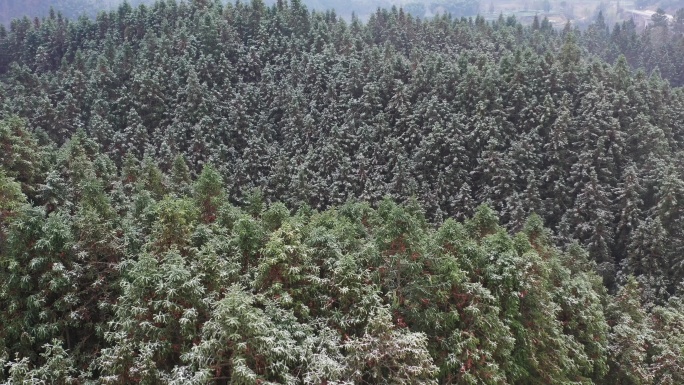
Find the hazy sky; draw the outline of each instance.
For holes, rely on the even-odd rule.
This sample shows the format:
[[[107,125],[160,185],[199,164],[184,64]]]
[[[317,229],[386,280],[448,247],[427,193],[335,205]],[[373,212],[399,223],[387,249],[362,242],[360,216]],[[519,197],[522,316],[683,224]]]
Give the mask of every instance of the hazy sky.
[[[0,23],[7,24],[14,18],[19,18],[25,15],[31,17],[47,15],[51,6],[56,10],[62,12],[66,17],[75,18],[84,13],[93,16],[100,10],[115,9],[123,0],[0,0]],[[572,17],[579,19],[593,15],[599,5],[610,8],[613,4],[617,4],[617,0],[547,0],[483,0],[479,0],[480,5],[479,12],[484,13],[493,11],[507,13],[525,9],[542,9],[544,3],[549,4],[554,11],[560,11],[562,6],[565,13],[569,10],[573,13]],[[393,5],[406,5],[410,3],[419,3],[427,5],[433,3],[448,3],[450,0],[302,0],[310,9],[323,10],[334,8],[340,16],[347,18],[354,12],[363,19],[379,7],[389,7]],[[684,7],[684,0],[620,0],[622,8],[631,8],[635,6],[635,1],[647,2],[660,5],[664,2],[669,3],[681,3],[680,7]],[[142,2],[153,3],[155,0],[127,0],[134,6]],[[413,7],[413,14],[422,13],[421,8]],[[262,0],[269,5],[273,4],[278,0]],[[240,0],[246,3],[252,0]],[[223,0],[232,2],[236,0]]]

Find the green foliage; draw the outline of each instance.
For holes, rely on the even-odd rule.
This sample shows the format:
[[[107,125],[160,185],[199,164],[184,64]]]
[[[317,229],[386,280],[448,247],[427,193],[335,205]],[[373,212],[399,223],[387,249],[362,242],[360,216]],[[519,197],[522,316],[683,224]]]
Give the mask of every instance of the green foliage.
[[[675,384],[683,382],[684,309],[681,300],[684,198],[682,176],[684,92],[666,83],[681,84],[681,42],[672,36],[651,44],[663,25],[638,36],[629,23],[608,33],[601,19],[587,31],[555,31],[543,22],[526,29],[512,19],[489,22],[440,16],[420,21],[398,9],[376,11],[366,23],[342,21],[335,13],[309,13],[299,0],[285,4],[160,1],[149,7],[120,6],[116,11],[68,22],[58,14],[35,22],[25,19],[0,32],[0,323],[0,379],[3,383],[338,384],[365,383],[520,384]],[[461,11],[475,2],[434,1],[425,8]],[[654,57],[663,58],[661,72],[630,72],[630,66],[654,67]],[[601,60],[624,53],[614,66]]]
[[[117,168],[123,196],[132,197],[134,189],[147,191],[156,202],[171,193],[200,199],[200,223],[215,222],[225,201],[244,203],[246,213],[259,218],[271,202],[284,202],[290,209],[305,205],[321,210],[356,198],[378,204],[384,195],[403,202],[414,196],[429,222],[438,223],[449,217],[465,220],[483,203],[499,213],[499,224],[512,231],[520,230],[529,216],[535,212],[561,244],[576,240],[588,249],[613,293],[629,273],[629,254],[643,260],[648,253],[628,250],[638,223],[659,217],[665,234],[677,244],[661,254],[664,265],[679,265],[684,235],[678,222],[683,132],[679,124],[684,116],[683,94],[671,85],[683,84],[681,36],[654,25],[639,35],[633,22],[609,28],[601,15],[585,32],[568,28],[560,34],[543,21],[527,29],[511,18],[494,21],[453,17],[476,12],[477,1],[424,2],[424,8],[377,10],[366,23],[342,21],[336,13],[309,13],[301,2],[268,6],[262,3],[220,5],[214,2],[161,3],[137,9],[128,4],[96,18],[68,22],[56,13],[38,21],[18,20],[0,39],[4,54],[0,63],[3,152],[0,156],[7,175],[20,182],[29,200],[61,207],[79,201],[80,187],[64,189],[70,178],[85,180],[96,176],[108,184]],[[683,276],[682,269],[663,278],[646,279],[655,301],[665,302]],[[410,13],[453,13],[418,21]],[[207,171],[197,182],[205,186],[192,186],[191,178]],[[57,153],[50,148],[68,141],[69,145]],[[647,71],[631,73],[640,66]]]
[[[166,250],[174,246],[182,247],[188,245],[190,241],[190,237],[197,223],[199,209],[191,199],[167,197],[156,204],[156,220],[154,223],[154,247],[162,250]]]
[[[75,252],[75,236],[67,216],[61,213],[52,213],[46,218],[43,210],[27,207],[23,207],[9,229],[6,246],[0,259],[2,283],[0,291],[0,300],[4,309],[0,315],[4,326],[0,332],[3,346],[23,358],[36,359],[37,347],[61,337],[68,348],[80,347],[81,339],[93,332],[91,321],[97,317],[89,312],[96,308],[98,299],[106,299],[109,288],[93,297],[89,292],[91,281],[83,282],[89,268],[98,268],[95,264],[84,263]]]
[[[648,324],[648,315],[641,305],[638,282],[631,276],[625,285],[617,294],[614,302],[608,310],[608,318],[611,325],[610,341],[611,353],[609,357],[610,371],[607,377],[611,384],[650,384],[653,380],[653,374],[648,367],[648,352],[653,336],[653,332]]]
[[[26,130],[26,122],[16,117],[0,120],[0,152],[0,166],[8,176],[13,178],[21,184],[22,191],[31,197],[35,197],[35,189],[43,171],[43,152],[33,134]]]
[[[677,348],[682,309],[677,302],[655,309],[651,319],[632,292],[613,298],[607,295],[585,254],[575,247],[566,254],[555,249],[538,216],[533,216],[516,236],[508,235],[491,209],[483,205],[465,225],[450,219],[434,230],[417,204],[401,205],[386,198],[376,210],[361,202],[322,212],[300,211],[293,216],[282,203],[272,204],[256,218],[226,203],[216,207],[217,219],[204,225],[201,220],[202,197],[224,192],[205,170],[205,181],[197,180],[193,198],[168,196],[155,203],[146,189],[135,192],[126,219],[118,219],[111,204],[112,194],[96,179],[74,180],[82,193],[71,222],[68,214],[60,211],[47,215],[24,204],[15,207],[2,262],[3,346],[6,355],[8,381],[43,378],[50,373],[65,384],[91,377],[103,383],[203,383],[226,380],[236,383],[272,382],[391,383],[610,383],[617,378],[627,381],[679,381]],[[138,247],[125,246],[129,226],[150,221],[148,231],[139,230],[144,243]],[[624,350],[636,338],[644,339],[644,349]],[[146,201],[146,208],[136,209],[136,199]],[[99,351],[93,363],[84,353]]]
[[[137,183],[140,187],[139,188],[149,191],[155,199],[160,199],[165,196],[168,192],[165,176],[151,157],[145,156],[142,162],[139,177],[138,175]]]
[[[202,172],[194,184],[194,195],[197,205],[200,209],[201,220],[206,223],[210,223],[215,221],[218,209],[225,199],[225,193],[223,190],[223,182],[221,176],[213,166],[208,165],[203,168]]]
[[[22,193],[20,184],[16,182],[13,178],[7,176],[4,169],[0,168],[0,229],[2,229],[0,234],[4,234],[4,227],[8,225],[14,213],[18,210],[20,205],[26,202],[26,197]]]
[[[186,161],[182,155],[178,155],[174,160],[171,171],[170,181],[172,188],[172,190],[178,194],[183,195],[187,194],[189,186],[191,182],[191,177],[189,168]]]
[[[45,364],[37,367],[32,367],[30,360],[26,357],[8,362],[3,366],[7,367],[8,378],[6,384],[22,384],[49,383],[59,385],[75,384],[79,383],[78,372],[74,365],[73,359],[69,354],[62,346],[60,340],[55,340],[42,346],[42,351],[40,355]]]
[[[388,310],[382,308],[376,310],[363,336],[345,342],[344,347],[347,352],[346,362],[347,366],[346,380],[359,384],[389,383],[396,384],[437,384],[434,375],[437,370],[427,349],[427,337],[421,333],[411,333],[393,324]]]
[[[265,310],[259,309],[253,295],[236,286],[227,287],[224,298],[214,304],[210,318],[202,329],[202,342],[185,355],[208,377],[229,378],[233,383],[244,384],[265,381],[274,381],[290,382],[294,379],[287,369],[296,365],[301,359],[302,350],[296,340],[297,332],[301,333],[303,328],[299,326],[298,330],[288,330],[288,323],[295,321],[286,313],[282,313],[267,304]]]
[[[110,381],[153,383],[162,379],[174,365],[180,363],[180,355],[191,346],[208,312],[204,278],[203,274],[195,270],[196,266],[183,258],[177,249],[173,248],[156,256],[145,254],[140,255],[137,261],[129,261],[121,284],[122,291],[115,307],[115,313],[110,325],[110,330],[105,333],[105,340],[110,343],[111,347],[104,349],[98,363],[105,376],[112,377]]]

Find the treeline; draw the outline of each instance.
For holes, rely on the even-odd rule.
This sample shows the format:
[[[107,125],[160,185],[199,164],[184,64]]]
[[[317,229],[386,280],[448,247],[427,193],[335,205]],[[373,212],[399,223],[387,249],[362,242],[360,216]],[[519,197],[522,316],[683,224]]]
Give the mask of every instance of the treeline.
[[[168,174],[147,157],[140,166],[121,168],[81,129],[59,148],[28,131],[19,120],[0,121],[0,137],[13,151],[3,153],[0,180],[0,379],[1,383],[110,384],[300,383],[305,384],[533,384],[542,383],[609,384],[677,384],[683,382],[684,304],[676,298],[659,307],[643,302],[642,287],[630,277],[614,296],[607,293],[588,255],[576,244],[563,251],[556,248],[540,217],[534,214],[511,236],[488,205],[475,208],[473,218],[431,225],[415,199],[403,205],[386,198],[373,206],[355,201],[320,212],[305,204],[289,209],[284,203],[266,203],[258,189],[247,193],[240,208],[231,204],[224,180],[215,167],[206,164],[194,181],[185,158],[177,155]]]
[[[684,85],[684,7],[674,14],[674,19],[669,21],[663,12],[653,15],[650,25],[641,33],[637,33],[637,27],[632,20],[616,24],[610,28],[606,24],[601,11],[594,23],[590,24],[583,36],[583,45],[589,53],[596,55],[610,63],[614,62],[623,54],[632,68],[645,68],[649,73],[656,70],[660,72],[661,76],[669,81],[671,85],[678,86]]]

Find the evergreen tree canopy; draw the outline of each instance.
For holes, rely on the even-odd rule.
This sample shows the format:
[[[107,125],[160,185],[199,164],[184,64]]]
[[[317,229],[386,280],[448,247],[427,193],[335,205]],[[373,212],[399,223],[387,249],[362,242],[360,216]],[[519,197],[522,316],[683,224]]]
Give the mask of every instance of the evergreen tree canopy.
[[[445,14],[423,21],[400,9],[378,10],[365,23],[355,18],[348,23],[332,12],[310,12],[298,1],[276,3],[162,0],[148,6],[124,4],[93,19],[50,16],[38,21],[18,20],[0,34],[0,379],[4,383],[241,383],[646,384],[683,382],[684,258],[684,108],[682,38],[660,23],[638,35],[630,22],[609,31],[601,18],[587,31],[555,31],[543,22],[525,28],[513,19],[456,18]]]

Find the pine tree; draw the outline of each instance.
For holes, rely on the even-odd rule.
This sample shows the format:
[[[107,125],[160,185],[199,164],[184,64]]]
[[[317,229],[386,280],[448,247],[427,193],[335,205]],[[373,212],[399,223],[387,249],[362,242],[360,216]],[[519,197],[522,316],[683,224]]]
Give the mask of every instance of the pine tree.
[[[617,294],[614,302],[607,310],[608,320],[611,325],[610,340],[611,353],[609,357],[609,371],[606,378],[608,384],[650,384],[653,380],[653,373],[648,367],[648,352],[653,336],[648,316],[641,305],[639,285],[634,278],[630,277],[625,285]]]
[[[639,225],[639,221],[643,219],[642,207],[643,203],[642,197],[644,190],[640,183],[636,170],[634,166],[630,166],[625,171],[623,175],[623,180],[617,193],[618,210],[618,224],[616,230],[614,255],[621,257],[626,256],[627,245],[629,244],[633,234]]]
[[[200,216],[203,222],[210,223],[215,220],[219,209],[226,199],[223,187],[223,181],[220,175],[213,166],[208,165],[203,168],[202,172],[194,184],[193,188],[195,201],[200,210]]]
[[[132,108],[127,114],[126,123],[126,127],[123,132],[119,143],[117,144],[124,151],[121,153],[130,153],[140,160],[142,160],[145,151],[145,147],[149,141],[149,136],[147,128],[143,124],[141,119],[136,110]]]
[[[60,212],[53,213],[46,218],[43,210],[27,207],[18,213],[9,229],[3,250],[1,270],[3,284],[0,290],[3,310],[0,314],[3,324],[2,337],[3,347],[33,361],[40,346],[60,337],[71,343],[68,330],[79,326],[79,321],[68,316],[79,303],[77,294],[79,288],[74,281],[78,277],[73,274],[76,257],[72,247],[74,239],[67,215]]]
[[[0,165],[8,176],[16,179],[21,185],[22,191],[31,198],[35,197],[36,192],[35,187],[39,180],[43,171],[42,161],[41,157],[43,154],[34,135],[27,131],[25,127],[25,122],[15,117],[12,118],[0,120],[0,144],[4,150],[0,156]]]
[[[190,190],[191,177],[189,168],[185,159],[182,155],[177,155],[174,160],[173,165],[171,171],[170,181],[172,189],[177,195],[183,196],[188,194]]]
[[[12,178],[8,177],[5,173],[4,169],[0,167],[0,253],[2,253],[6,235],[7,227],[20,208],[22,204],[26,203],[26,197],[21,191],[20,185]]]
[[[653,312],[653,327],[656,340],[653,347],[654,353],[650,358],[651,364],[649,368],[654,374],[654,383],[673,384],[683,380],[684,376],[682,369],[682,354],[681,356],[682,337],[684,330],[684,315],[681,300],[675,300],[666,306],[655,308]]]
[[[385,309],[377,309],[377,313],[369,324],[365,334],[360,338],[351,340],[345,343],[347,370],[345,377],[355,383],[366,384],[374,383],[378,381],[388,381],[399,384],[412,384],[419,383],[434,384],[438,383],[433,379],[436,369],[426,348],[427,342],[425,336],[419,333],[404,332],[393,324],[389,312]]]

